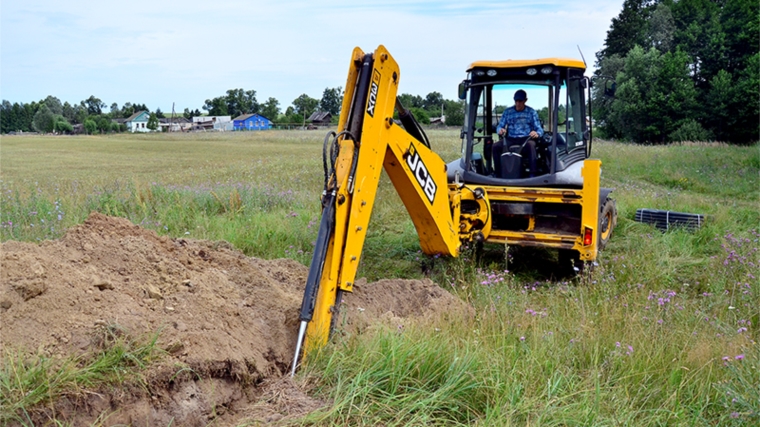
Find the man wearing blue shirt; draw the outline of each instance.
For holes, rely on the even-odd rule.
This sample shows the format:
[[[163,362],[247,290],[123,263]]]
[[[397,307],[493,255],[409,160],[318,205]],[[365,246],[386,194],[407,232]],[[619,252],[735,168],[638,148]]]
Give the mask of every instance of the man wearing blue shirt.
[[[528,156],[528,162],[530,170],[530,178],[536,175],[536,140],[544,134],[536,110],[526,105],[527,95],[525,91],[521,89],[516,91],[514,97],[515,105],[506,109],[503,113],[496,129],[497,134],[504,138],[495,143],[492,148],[494,165],[497,176],[501,173],[501,156],[506,147],[523,144],[529,138],[530,138],[520,154]]]

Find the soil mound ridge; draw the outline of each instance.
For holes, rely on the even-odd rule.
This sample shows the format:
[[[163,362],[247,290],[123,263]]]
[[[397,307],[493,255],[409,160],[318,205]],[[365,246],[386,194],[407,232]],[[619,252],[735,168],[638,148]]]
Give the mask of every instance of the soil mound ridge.
[[[128,396],[99,395],[100,401],[70,402],[72,420],[83,422],[105,410],[118,414],[108,420],[136,425],[149,424],[207,425],[210,418],[244,413],[243,406],[256,403],[259,396],[272,390],[257,389],[256,384],[284,384],[293,389],[292,383],[273,381],[286,373],[292,360],[298,325],[298,312],[308,268],[290,259],[264,260],[246,256],[227,243],[169,238],[144,229],[124,219],[94,213],[81,225],[71,228],[62,239],[40,243],[5,242],[0,249],[0,342],[4,348],[61,357],[93,351],[104,328],[117,328],[132,336],[146,336],[160,331],[157,345],[167,352],[159,366],[152,368],[150,390],[139,390]],[[345,330],[359,333],[381,318],[401,322],[440,315],[466,315],[470,308],[429,280],[388,280],[372,283],[359,280],[353,294],[345,295]],[[188,367],[195,375],[176,375],[177,366]],[[313,409],[320,404],[301,401],[294,406]],[[280,408],[279,414],[300,415]]]

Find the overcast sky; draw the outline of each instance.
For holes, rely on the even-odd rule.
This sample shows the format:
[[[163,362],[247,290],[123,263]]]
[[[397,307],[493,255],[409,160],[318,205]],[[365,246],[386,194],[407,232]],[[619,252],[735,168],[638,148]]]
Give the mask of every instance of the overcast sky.
[[[622,0],[592,0],[482,1],[472,4],[459,0],[391,0],[364,2],[357,0],[288,1],[182,0],[135,0],[124,2],[77,0],[63,1],[3,0],[0,6],[0,98],[15,102],[32,102],[52,95],[73,104],[94,95],[107,104],[142,103],[169,113],[174,102],[176,111],[202,108],[204,100],[223,95],[229,88],[255,89],[260,103],[271,97],[278,99],[283,110],[302,93],[320,99],[325,88],[344,85],[351,52],[356,45],[368,53],[383,43],[401,66],[400,92],[423,96],[436,90],[449,99],[456,99],[456,85],[464,78],[467,65],[477,60],[528,59],[554,56],[579,58],[578,46],[592,68],[596,52],[601,49],[611,21],[622,9]]]

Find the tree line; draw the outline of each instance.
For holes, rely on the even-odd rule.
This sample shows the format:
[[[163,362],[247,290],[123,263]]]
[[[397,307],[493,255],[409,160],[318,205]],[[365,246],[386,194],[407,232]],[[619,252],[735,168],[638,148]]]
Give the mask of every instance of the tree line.
[[[760,3],[756,0],[625,0],[620,14],[613,19],[602,50],[596,54],[597,66],[593,96],[594,119],[602,136],[644,143],[665,143],[675,141],[719,141],[740,144],[752,143],[760,140],[760,55],[758,42],[760,38]]]
[[[108,110],[107,104],[93,95],[77,104],[72,105],[68,102],[63,102],[57,97],[51,95],[42,100],[25,103],[12,102],[4,99],[0,105],[0,133],[14,132],[71,133],[74,129],[74,125],[82,125],[83,130],[88,133],[105,133],[126,131],[126,125],[116,122],[112,119],[127,118],[136,112],[149,111],[148,107],[144,104],[127,102],[120,108],[117,103],[112,103]],[[158,124],[157,119],[165,117],[159,108],[152,114],[147,126],[157,129]]]
[[[305,124],[310,116],[316,112],[323,112],[330,113],[334,123],[337,123],[342,105],[343,93],[343,87],[325,88],[320,99],[313,98],[306,94],[302,94],[292,101],[291,105],[282,112],[278,99],[271,97],[265,102],[261,103],[256,99],[256,90],[230,89],[224,95],[206,100],[202,108],[207,111],[208,115],[230,115],[235,117],[241,114],[257,113],[271,120],[276,124]],[[402,94],[398,97],[404,106],[410,109],[420,123],[429,125],[431,117],[446,116],[446,125],[462,126],[464,118],[464,107],[460,101],[445,100],[440,92],[431,92],[424,98],[418,95]],[[185,115],[189,114],[186,108]]]
[[[105,102],[93,95],[77,104],[71,104],[51,95],[42,100],[22,103],[3,100],[0,106],[0,133],[16,132],[71,133],[78,124],[87,134],[100,133],[125,132],[127,126],[115,119],[125,119],[137,112],[146,111],[150,113],[148,128],[155,131],[158,127],[158,120],[167,117],[159,108],[152,112],[145,104],[127,102],[120,107],[117,103],[112,103],[109,108]],[[343,88],[325,88],[320,100],[304,94],[300,95],[282,112],[278,99],[270,97],[263,103],[258,101],[255,90],[230,89],[223,95],[205,100],[202,108],[208,116],[236,116],[257,113],[271,120],[276,124],[289,125],[304,125],[313,112],[319,111],[330,113],[335,124],[338,120],[342,103]],[[430,117],[437,117],[444,113],[447,125],[460,126],[463,122],[463,105],[458,101],[445,100],[439,92],[433,92],[423,98],[418,95],[402,94],[400,99],[422,124],[430,124]],[[181,115],[189,120],[204,114],[198,109],[185,108]]]

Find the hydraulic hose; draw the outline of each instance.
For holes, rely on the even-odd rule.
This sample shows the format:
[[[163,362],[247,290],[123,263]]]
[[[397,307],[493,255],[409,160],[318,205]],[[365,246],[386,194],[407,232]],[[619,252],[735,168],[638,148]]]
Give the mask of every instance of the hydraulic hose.
[[[323,270],[330,238],[334,229],[335,221],[335,195],[332,193],[325,198],[323,203],[324,207],[321,220],[312,260],[309,270],[300,313],[300,321],[311,321],[313,316],[317,293]]]

